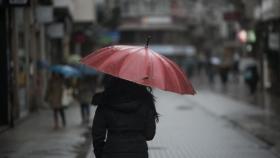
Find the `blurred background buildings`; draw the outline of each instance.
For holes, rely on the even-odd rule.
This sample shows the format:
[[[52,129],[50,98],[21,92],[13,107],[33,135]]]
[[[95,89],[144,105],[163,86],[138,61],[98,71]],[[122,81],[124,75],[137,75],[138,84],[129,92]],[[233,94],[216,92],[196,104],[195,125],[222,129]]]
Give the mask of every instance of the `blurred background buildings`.
[[[13,125],[14,121],[24,117],[30,112],[35,110],[43,106],[44,95],[46,87],[47,76],[47,72],[42,69],[47,66],[53,64],[61,64],[66,63],[66,59],[72,54],[80,54],[88,45],[92,46],[92,28],[96,22],[96,9],[94,1],[90,0],[83,0],[79,1],[69,0],[26,0],[21,1],[1,1],[1,24],[0,28],[1,34],[1,74],[1,95],[3,95],[1,107],[1,118],[0,125],[10,124]],[[80,47],[82,43],[84,46]],[[85,52],[90,50],[88,48]]]
[[[280,0],[274,0],[163,0],[159,1],[153,0],[24,0],[1,0],[0,5],[0,49],[1,71],[0,80],[1,86],[0,127],[13,126],[14,122],[23,118],[44,105],[44,96],[47,80],[47,73],[44,69],[46,65],[67,63],[67,59],[73,54],[84,56],[94,49],[113,44],[127,44],[144,45],[148,36],[152,36],[151,48],[158,52],[171,58],[184,68],[188,59],[192,62],[197,60],[206,61],[212,56],[220,58],[215,63],[226,66],[231,65],[235,59],[249,54],[257,61],[260,72],[260,90],[279,95],[280,81]]]

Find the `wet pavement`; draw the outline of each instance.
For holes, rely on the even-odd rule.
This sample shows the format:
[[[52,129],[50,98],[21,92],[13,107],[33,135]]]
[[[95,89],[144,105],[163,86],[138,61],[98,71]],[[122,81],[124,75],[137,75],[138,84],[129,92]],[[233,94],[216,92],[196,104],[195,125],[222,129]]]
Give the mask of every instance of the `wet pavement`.
[[[51,110],[41,110],[37,113],[33,114],[23,122],[17,125],[14,129],[10,129],[0,134],[0,158],[80,158],[85,157],[89,149],[88,145],[90,140],[87,139],[89,134],[88,132],[89,130],[87,126],[81,125],[79,106],[75,105],[67,108],[66,111],[67,127],[56,130],[52,129],[52,125],[53,121],[52,118],[53,114]]]
[[[193,80],[196,86],[201,92],[206,91],[210,92],[204,97],[209,97],[209,94],[216,94],[215,96],[219,98],[227,98],[230,103],[229,106],[223,106],[216,109],[221,109],[225,108],[227,112],[225,113],[219,113],[223,115],[222,116],[238,126],[246,130],[253,135],[258,138],[267,143],[271,149],[276,151],[280,156],[280,108],[279,106],[280,102],[280,98],[275,95],[277,94],[270,93],[267,91],[264,93],[261,92],[259,87],[258,91],[253,95],[250,94],[248,88],[245,84],[241,75],[238,78],[238,83],[231,75],[226,87],[222,86],[218,76],[216,76],[215,84],[209,84],[205,77],[197,78]],[[233,108],[234,109],[241,109],[237,112],[234,112]]]
[[[160,121],[157,128],[156,136],[153,141],[149,142],[149,152],[151,158],[237,158],[274,158],[278,157],[278,150],[276,146],[265,141],[254,133],[267,133],[268,129],[258,127],[263,127],[259,121],[252,121],[251,117],[263,115],[263,111],[260,107],[253,106],[244,101],[238,101],[228,96],[205,89],[197,89],[198,94],[194,96],[183,96],[171,93],[155,90],[154,92],[157,99],[157,108],[160,115]],[[67,128],[54,131],[52,128],[52,112],[49,110],[42,110],[37,113],[31,115],[30,118],[19,124],[14,128],[0,134],[0,158],[67,158],[81,158],[85,157],[90,158],[94,158],[92,152],[91,141],[88,127],[81,125],[79,106],[71,106],[66,111],[68,123]]]
[[[236,102],[220,95],[212,94],[212,92],[202,90],[195,96],[182,96],[157,90],[155,93],[157,97],[157,106],[158,110],[161,115],[159,124],[158,125],[156,137],[149,143],[150,145],[149,151],[151,158],[187,158],[238,158],[276,158],[276,154],[269,147],[265,142],[263,142],[227,119],[223,116],[233,116],[237,118],[249,112],[257,113],[261,112],[258,110],[254,110],[249,106],[242,106],[242,102]],[[240,106],[235,106],[240,104]]]

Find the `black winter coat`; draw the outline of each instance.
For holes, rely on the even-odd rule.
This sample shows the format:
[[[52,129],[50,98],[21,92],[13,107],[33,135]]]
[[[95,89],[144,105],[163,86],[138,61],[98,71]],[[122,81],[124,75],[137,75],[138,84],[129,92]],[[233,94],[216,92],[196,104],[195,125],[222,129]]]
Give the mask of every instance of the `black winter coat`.
[[[93,103],[98,105],[95,114],[92,127],[92,135],[94,151],[96,158],[148,158],[148,150],[146,141],[152,140],[155,134],[156,125],[153,113],[150,106],[140,101],[133,100],[125,98],[126,99],[111,99],[107,100],[94,97],[93,99]]]

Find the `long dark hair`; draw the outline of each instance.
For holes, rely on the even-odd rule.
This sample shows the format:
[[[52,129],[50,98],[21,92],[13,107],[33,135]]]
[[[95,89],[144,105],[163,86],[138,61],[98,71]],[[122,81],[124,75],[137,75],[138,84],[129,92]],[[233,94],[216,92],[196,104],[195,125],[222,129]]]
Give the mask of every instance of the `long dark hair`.
[[[109,75],[105,75],[104,78],[103,82],[104,86],[104,93],[112,96],[115,98],[121,98],[125,97],[125,99],[136,100],[140,102],[142,102],[146,105],[150,107],[153,112],[154,117],[157,122],[159,121],[159,115],[156,110],[155,103],[155,98],[152,92],[152,88],[138,84],[122,79]]]

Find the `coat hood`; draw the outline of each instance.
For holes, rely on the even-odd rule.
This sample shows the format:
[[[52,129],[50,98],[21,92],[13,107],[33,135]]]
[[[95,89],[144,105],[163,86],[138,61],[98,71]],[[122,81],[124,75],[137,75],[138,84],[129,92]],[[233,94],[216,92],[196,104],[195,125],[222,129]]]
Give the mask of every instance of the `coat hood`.
[[[142,103],[137,100],[133,100],[132,98],[123,96],[121,97],[114,97],[113,95],[109,95],[104,93],[98,93],[94,95],[92,99],[92,103],[93,105],[110,107],[111,108],[117,111],[119,111],[123,112],[128,113],[132,112],[137,111],[141,104]]]

